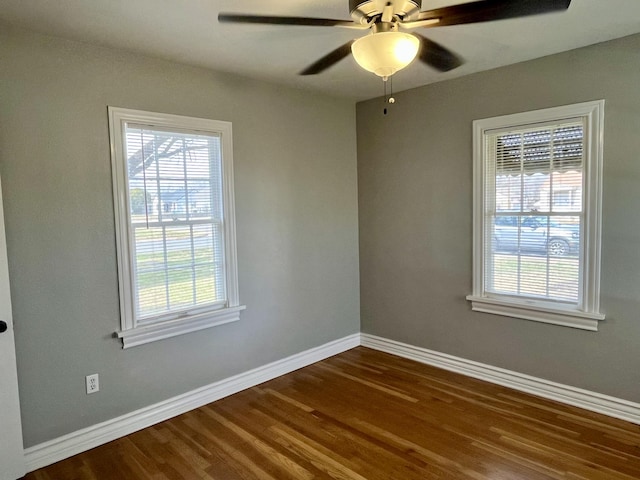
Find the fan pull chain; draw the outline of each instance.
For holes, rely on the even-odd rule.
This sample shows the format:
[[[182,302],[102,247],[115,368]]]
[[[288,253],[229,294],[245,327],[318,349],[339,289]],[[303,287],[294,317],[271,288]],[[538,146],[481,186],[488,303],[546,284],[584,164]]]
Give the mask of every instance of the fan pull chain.
[[[382,77],[383,83],[383,101],[384,105],[383,114],[386,115],[387,115],[387,110],[386,106],[387,100],[387,93],[386,89],[387,85],[387,77]]]
[[[389,85],[390,89],[389,96],[387,96],[387,84],[389,77],[382,77],[383,81],[383,101],[385,106],[383,110],[384,115],[388,114],[387,104],[395,104],[395,99],[393,96],[393,83],[392,76]]]

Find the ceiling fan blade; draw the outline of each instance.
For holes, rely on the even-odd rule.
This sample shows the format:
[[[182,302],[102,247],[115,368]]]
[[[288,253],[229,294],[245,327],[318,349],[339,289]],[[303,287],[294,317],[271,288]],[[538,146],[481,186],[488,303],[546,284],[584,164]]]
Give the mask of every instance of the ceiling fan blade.
[[[260,24],[283,25],[312,26],[344,27],[348,28],[365,29],[369,28],[369,25],[364,25],[352,21],[331,19],[316,18],[298,17],[274,16],[266,16],[250,15],[230,13],[220,13],[218,16],[218,21],[224,23],[243,23]]]
[[[410,29],[418,28],[422,27],[437,26],[441,20],[438,18],[430,18],[428,19],[413,21],[400,21],[399,23],[403,28]]]
[[[474,23],[520,17],[567,10],[572,0],[481,0],[479,1],[457,5],[421,12],[418,17],[417,21],[433,19],[439,19],[438,23],[424,26],[443,26]]]
[[[422,36],[413,34],[421,40],[421,48],[419,54],[419,59],[428,65],[442,72],[446,72],[458,67],[464,63],[463,59],[445,47],[437,43]]]
[[[352,40],[343,45],[342,45],[323,57],[298,74],[303,75],[313,75],[321,72],[332,66],[347,56],[351,53],[351,46],[355,40]]]

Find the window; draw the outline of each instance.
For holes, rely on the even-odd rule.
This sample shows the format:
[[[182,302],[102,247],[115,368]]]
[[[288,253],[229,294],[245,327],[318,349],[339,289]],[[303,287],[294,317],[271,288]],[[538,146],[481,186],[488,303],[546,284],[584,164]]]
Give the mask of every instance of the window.
[[[597,331],[598,321],[605,319],[599,310],[600,243],[603,111],[604,100],[474,121],[473,125],[474,145],[474,228],[473,293],[466,298],[472,302],[472,310]]]
[[[243,308],[239,303],[236,258],[231,123],[224,122],[109,107],[121,313],[121,330],[118,334],[125,348],[237,320]]]

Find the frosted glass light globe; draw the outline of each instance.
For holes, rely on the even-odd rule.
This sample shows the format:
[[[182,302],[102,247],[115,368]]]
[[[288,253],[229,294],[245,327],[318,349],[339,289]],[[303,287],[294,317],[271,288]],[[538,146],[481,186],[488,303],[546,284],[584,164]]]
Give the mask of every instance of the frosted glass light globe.
[[[420,45],[418,38],[408,33],[392,31],[394,32],[386,32],[374,33],[358,39],[353,43],[351,49],[356,62],[363,68],[381,77],[388,77],[410,64],[415,58],[418,52]]]

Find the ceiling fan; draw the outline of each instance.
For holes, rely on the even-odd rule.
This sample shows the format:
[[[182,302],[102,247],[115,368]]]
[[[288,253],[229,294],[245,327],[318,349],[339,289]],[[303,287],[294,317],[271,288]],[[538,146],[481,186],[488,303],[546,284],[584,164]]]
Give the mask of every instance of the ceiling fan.
[[[444,73],[463,64],[462,58],[445,47],[416,33],[406,33],[401,30],[457,25],[520,17],[567,10],[572,0],[480,0],[431,10],[421,11],[422,0],[349,0],[351,20],[340,20],[319,18],[253,15],[230,13],[220,13],[217,19],[221,22],[333,27],[370,30],[370,34],[348,42],[332,51],[303,70],[299,75],[313,75],[324,71],[352,53],[357,63],[363,68],[376,74],[385,80],[399,70],[407,66],[418,56],[422,62]]]

